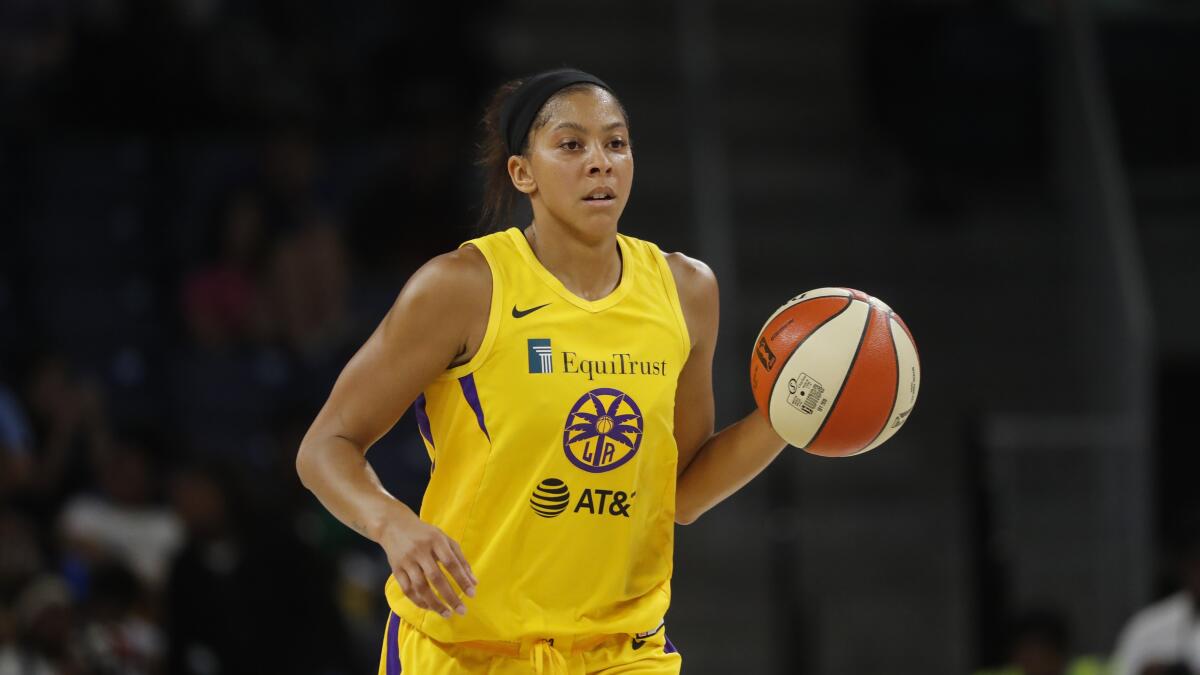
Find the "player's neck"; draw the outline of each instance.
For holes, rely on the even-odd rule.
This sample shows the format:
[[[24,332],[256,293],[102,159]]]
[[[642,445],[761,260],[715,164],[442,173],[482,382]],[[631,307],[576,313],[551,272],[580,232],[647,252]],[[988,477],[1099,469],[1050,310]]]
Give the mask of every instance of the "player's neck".
[[[586,300],[599,300],[613,292],[620,282],[622,271],[622,262],[617,244],[615,231],[594,241],[586,241],[574,235],[565,227],[532,223],[523,231],[538,261],[572,293]]]

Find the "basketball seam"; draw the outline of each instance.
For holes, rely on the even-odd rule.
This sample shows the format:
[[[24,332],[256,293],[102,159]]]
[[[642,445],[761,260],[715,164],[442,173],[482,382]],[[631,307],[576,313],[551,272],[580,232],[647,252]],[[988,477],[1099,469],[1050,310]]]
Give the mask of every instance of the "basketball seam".
[[[823,327],[849,309],[856,300],[850,297],[845,306],[813,328],[800,342],[795,345],[787,358],[781,363],[768,388],[767,404],[767,418],[773,428],[774,424],[771,414],[771,402],[780,376],[790,361],[800,349],[803,344]],[[799,305],[807,300],[795,304]]]
[[[858,359],[873,313],[877,310],[867,301],[868,310],[859,341],[851,361],[850,366],[827,413],[810,441],[808,445],[811,446],[817,443],[823,430],[834,413],[847,384],[852,376],[855,368],[858,364]]]
[[[764,332],[771,322],[781,314],[786,311],[810,301],[834,298],[840,296],[818,296],[820,297],[807,298],[785,306],[778,311],[766,322],[760,330],[758,336],[762,339]],[[851,306],[855,299],[851,297],[846,297],[847,302],[846,305],[813,329],[804,339],[805,340],[828,322],[839,315]],[[778,379],[779,373],[776,373],[771,383],[771,390],[773,391],[774,386]],[[756,340],[752,349],[751,358],[755,357],[755,350],[759,341]],[[803,343],[803,339],[793,350],[793,353]],[[786,365],[786,359],[782,365]],[[780,371],[783,370],[781,365]]]
[[[874,435],[868,443],[858,450],[859,453],[864,449],[870,447],[888,427],[892,414],[896,407],[898,400],[901,383],[900,379],[898,350],[895,343],[895,337],[892,331],[891,322],[892,314],[890,311],[885,319],[885,325],[890,344],[893,348],[893,353],[895,362],[896,378],[896,385],[893,390],[893,396],[891,402],[887,408],[888,412],[879,431]]]
[[[794,302],[790,302],[778,308],[764,323],[758,334],[761,336],[771,322],[781,314],[788,310],[813,300],[827,299],[840,297],[847,300],[847,306],[856,299],[851,296],[831,296],[817,296],[809,298],[804,298]]]
[[[916,357],[918,372],[920,372],[921,364],[921,360],[919,350],[913,337],[907,325],[900,316],[893,313],[893,316],[908,338],[913,347],[914,356]]]

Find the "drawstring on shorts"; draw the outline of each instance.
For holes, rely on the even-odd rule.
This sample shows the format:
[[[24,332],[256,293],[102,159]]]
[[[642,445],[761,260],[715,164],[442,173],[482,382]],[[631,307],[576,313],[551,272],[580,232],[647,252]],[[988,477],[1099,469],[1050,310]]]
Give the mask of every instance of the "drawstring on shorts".
[[[568,662],[561,652],[553,646],[552,640],[540,639],[533,643],[530,650],[530,662],[535,675],[569,675]],[[548,661],[550,668],[543,670],[543,664]]]

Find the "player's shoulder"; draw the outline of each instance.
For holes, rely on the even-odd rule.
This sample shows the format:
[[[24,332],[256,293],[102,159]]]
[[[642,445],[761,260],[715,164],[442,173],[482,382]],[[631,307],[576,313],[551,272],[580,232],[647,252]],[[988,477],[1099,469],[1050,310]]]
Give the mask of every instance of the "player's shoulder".
[[[712,345],[715,341],[719,312],[719,292],[716,277],[711,268],[702,261],[679,252],[664,253],[675,282],[681,308],[685,318],[693,347],[701,341]]]
[[[671,271],[682,302],[693,300],[703,301],[715,297],[718,292],[716,276],[712,269],[704,262],[680,252],[664,252],[664,256]]]
[[[464,246],[455,250],[433,257],[420,267],[409,279],[400,293],[398,303],[409,305],[425,305],[443,310],[466,306],[486,308],[490,302],[492,280],[490,268],[482,253],[472,246]]]
[[[485,257],[478,249],[471,245],[467,245],[452,251],[435,256],[420,267],[411,279],[423,285],[432,285],[452,289],[472,290],[481,287],[491,287],[491,272]]]

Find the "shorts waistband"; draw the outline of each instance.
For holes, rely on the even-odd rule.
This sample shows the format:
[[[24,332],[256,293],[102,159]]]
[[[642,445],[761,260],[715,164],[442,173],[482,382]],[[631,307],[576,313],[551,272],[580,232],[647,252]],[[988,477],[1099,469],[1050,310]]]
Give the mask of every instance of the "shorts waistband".
[[[549,646],[562,653],[571,654],[588,651],[608,641],[629,637],[624,634],[601,634],[588,636],[550,636],[528,637],[518,641],[492,641],[478,640],[452,643],[456,646],[470,648],[515,658],[528,658],[531,653],[535,652],[539,643]]]

